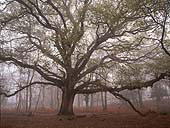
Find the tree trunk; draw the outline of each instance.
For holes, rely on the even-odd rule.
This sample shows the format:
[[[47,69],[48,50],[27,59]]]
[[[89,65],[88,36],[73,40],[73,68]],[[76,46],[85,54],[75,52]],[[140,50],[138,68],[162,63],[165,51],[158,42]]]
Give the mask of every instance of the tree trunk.
[[[56,110],[59,110],[60,104],[60,92],[59,88],[55,88],[55,97],[56,101],[55,99],[56,103],[55,102],[56,106],[56,108],[55,106]]]
[[[28,101],[29,103],[28,96],[28,91],[29,91],[27,87],[26,89],[26,93],[25,96],[26,94],[25,99],[26,102],[25,103],[25,109],[26,107],[25,111],[27,114],[28,110]]]
[[[138,91],[139,103],[139,107],[142,108],[143,108],[143,104],[142,93],[139,89]]]
[[[85,94],[84,97],[85,95],[85,100],[84,98],[86,105],[86,109],[90,108],[89,107],[89,94]]]
[[[42,88],[40,88],[37,101],[35,107],[33,114],[34,113],[37,111],[37,110],[40,98],[41,94]]]
[[[46,96],[45,91],[45,86],[42,86],[42,101],[41,102],[42,108],[45,108],[45,94]]]
[[[50,102],[50,106],[52,110],[54,107],[54,98],[53,89],[55,88],[51,87],[50,90],[51,95]]]
[[[105,105],[104,110],[107,110],[107,92],[103,93],[106,95],[104,95],[105,99]]]
[[[105,108],[104,101],[103,92],[101,92],[101,97],[102,107],[103,111]]]
[[[93,94],[91,94],[91,101],[90,106],[92,109],[94,101],[93,98]]]
[[[32,102],[32,87],[30,85],[29,90],[30,94],[29,99],[29,105],[28,112],[30,113],[31,112]]]
[[[62,93],[62,100],[60,108],[58,115],[74,115],[73,108],[73,104],[75,96],[75,93],[71,90],[65,89]]]
[[[17,107],[16,110],[17,108],[17,113],[18,111],[19,113],[22,108],[21,104],[22,102],[22,95],[20,91],[19,94]]]
[[[77,105],[79,109],[81,106],[80,99],[80,95],[78,93],[77,98]]]

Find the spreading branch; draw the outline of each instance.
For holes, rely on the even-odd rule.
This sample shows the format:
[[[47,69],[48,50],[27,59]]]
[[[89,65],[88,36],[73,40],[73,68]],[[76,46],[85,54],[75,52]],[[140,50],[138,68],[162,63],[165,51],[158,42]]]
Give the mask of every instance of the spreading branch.
[[[29,87],[36,84],[47,85],[51,85],[55,86],[55,84],[50,82],[42,82],[37,81],[33,82],[25,86],[21,87],[19,88],[21,89],[19,89],[14,92],[10,94],[9,94],[5,92],[0,92],[0,96],[3,95],[6,97],[11,97],[16,95],[16,94]]]
[[[118,93],[113,92],[109,92],[112,94],[116,97],[118,97],[122,99],[128,103],[135,112],[142,116],[146,116],[146,114],[144,114],[138,110],[137,109],[130,100],[126,98],[122,95]]]
[[[60,89],[63,84],[64,83],[60,80],[49,76],[45,73],[39,68],[35,65],[30,65],[22,62],[12,57],[3,57],[1,54],[0,56],[0,60],[4,62],[13,62],[15,64],[20,66],[21,67],[25,68],[32,69],[38,72],[45,80],[50,81],[56,84],[56,86],[60,87]]]

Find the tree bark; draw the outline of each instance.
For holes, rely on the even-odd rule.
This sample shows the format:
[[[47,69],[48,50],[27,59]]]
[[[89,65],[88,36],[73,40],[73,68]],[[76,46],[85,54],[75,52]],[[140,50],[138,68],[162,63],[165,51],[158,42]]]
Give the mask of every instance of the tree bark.
[[[74,115],[73,107],[74,97],[75,99],[75,94],[73,90],[66,89],[62,91],[62,100],[60,108],[58,115]]]

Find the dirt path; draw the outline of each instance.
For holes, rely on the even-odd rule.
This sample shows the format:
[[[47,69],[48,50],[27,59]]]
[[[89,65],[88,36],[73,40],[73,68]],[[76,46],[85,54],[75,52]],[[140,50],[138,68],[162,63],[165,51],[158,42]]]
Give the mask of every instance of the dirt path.
[[[56,115],[52,114],[40,114],[33,116],[29,116],[18,114],[11,113],[9,114],[5,114],[1,115],[2,117],[1,116],[0,128],[170,128],[170,115],[161,115],[153,114],[146,117],[140,117],[139,115],[133,114],[108,113],[92,114],[88,114],[85,116],[65,117],[60,117]]]

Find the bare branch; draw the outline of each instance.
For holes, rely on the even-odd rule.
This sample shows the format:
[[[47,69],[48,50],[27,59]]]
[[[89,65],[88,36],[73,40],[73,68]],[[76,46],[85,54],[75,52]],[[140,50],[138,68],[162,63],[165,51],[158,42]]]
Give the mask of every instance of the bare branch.
[[[109,92],[112,94],[116,97],[119,97],[125,101],[128,102],[128,103],[135,112],[142,116],[146,116],[146,114],[144,114],[138,110],[136,108],[129,99],[126,98],[122,95],[118,93],[113,92]]]
[[[170,56],[170,52],[165,48],[164,43],[164,39],[166,28],[166,23],[168,15],[165,11],[165,16],[163,24],[161,25],[162,29],[162,34],[160,42],[162,47],[162,48],[167,55]]]
[[[27,88],[33,85],[38,84],[50,85],[54,85],[55,87],[55,84],[50,82],[42,82],[37,81],[30,83],[27,85],[22,87],[14,92],[10,94],[8,94],[4,92],[0,92],[0,96],[3,95],[6,97],[10,97],[14,96],[18,93]]]
[[[59,66],[65,67],[63,62],[55,56],[50,53],[51,52],[47,50],[49,49],[45,49],[42,45],[41,47],[41,40],[38,38],[34,37],[27,33],[29,40],[35,47],[36,45],[36,49],[37,47],[40,51],[41,50],[42,53],[51,59],[59,64],[61,65]],[[34,39],[38,41],[40,43],[38,44],[31,39]]]
[[[22,0],[14,0],[21,4],[29,10],[28,14],[29,12],[34,18],[35,16],[35,18],[43,27],[57,31],[59,31],[57,29],[59,28],[54,27],[50,24],[48,20],[45,16],[35,4],[29,0],[30,3],[33,4],[33,5],[37,10],[39,13],[39,14],[42,18],[43,20],[44,18],[45,23],[38,17],[40,16],[37,16],[34,12],[32,7],[31,7],[26,3]]]
[[[60,80],[49,76],[40,69],[35,65],[30,65],[17,60],[18,59],[16,59],[12,57],[3,57],[1,54],[0,56],[0,60],[1,60],[5,62],[6,62],[10,61],[15,63],[13,64],[16,64],[24,68],[27,68],[35,70],[45,79],[52,82],[56,84],[56,86],[60,87],[60,89],[63,84],[64,83]]]
[[[63,15],[60,10],[59,10],[57,6],[55,6],[53,2],[51,0],[47,0],[47,3],[58,13],[61,18],[64,25],[64,28],[67,29],[66,22]]]

